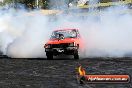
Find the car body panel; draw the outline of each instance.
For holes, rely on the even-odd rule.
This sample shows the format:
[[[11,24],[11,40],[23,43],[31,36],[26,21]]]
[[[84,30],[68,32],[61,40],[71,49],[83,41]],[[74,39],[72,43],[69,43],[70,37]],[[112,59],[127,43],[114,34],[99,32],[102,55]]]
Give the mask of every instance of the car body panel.
[[[83,50],[84,44],[79,33],[78,29],[60,29],[62,30],[58,30],[52,31],[54,32],[52,33],[57,32],[58,35],[58,31],[60,33],[59,31],[66,31],[66,32],[70,30],[76,32],[76,37],[65,37],[62,39],[56,38],[55,35],[52,35],[52,39],[51,37],[45,45],[44,48],[45,48],[45,52],[52,52],[53,55],[65,54],[70,55],[68,54],[74,55],[77,50],[78,52],[78,48],[79,50]],[[73,42],[73,46],[68,45],[71,44],[72,44]],[[46,47],[48,45],[51,47]]]
[[[49,44],[56,44],[67,43],[71,43],[76,42],[78,44],[80,42],[79,38],[66,38],[62,40],[55,39],[51,39],[46,43]]]

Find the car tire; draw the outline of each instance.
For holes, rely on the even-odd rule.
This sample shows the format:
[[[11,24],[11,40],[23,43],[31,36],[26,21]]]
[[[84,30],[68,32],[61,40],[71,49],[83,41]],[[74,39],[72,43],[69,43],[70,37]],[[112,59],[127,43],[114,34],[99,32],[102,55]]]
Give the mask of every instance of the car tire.
[[[50,52],[46,52],[46,55],[48,60],[52,60],[53,58],[53,54]]]
[[[74,55],[74,59],[77,60],[79,59],[79,56],[78,51],[75,51]]]

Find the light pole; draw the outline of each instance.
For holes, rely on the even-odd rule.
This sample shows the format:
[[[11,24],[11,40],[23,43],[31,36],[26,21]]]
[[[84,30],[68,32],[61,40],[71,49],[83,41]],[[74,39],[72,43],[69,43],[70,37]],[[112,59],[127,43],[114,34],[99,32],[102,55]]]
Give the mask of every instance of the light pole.
[[[38,9],[39,7],[39,0],[36,0],[36,3]]]
[[[13,0],[13,7],[16,8],[16,0]]]

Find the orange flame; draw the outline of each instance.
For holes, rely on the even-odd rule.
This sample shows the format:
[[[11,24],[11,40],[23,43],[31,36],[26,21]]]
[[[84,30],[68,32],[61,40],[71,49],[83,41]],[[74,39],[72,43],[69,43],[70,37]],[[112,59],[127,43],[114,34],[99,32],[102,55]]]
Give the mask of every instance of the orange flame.
[[[78,68],[79,74],[80,76],[84,76],[86,73],[84,69],[83,70],[82,66],[79,66],[79,70]]]

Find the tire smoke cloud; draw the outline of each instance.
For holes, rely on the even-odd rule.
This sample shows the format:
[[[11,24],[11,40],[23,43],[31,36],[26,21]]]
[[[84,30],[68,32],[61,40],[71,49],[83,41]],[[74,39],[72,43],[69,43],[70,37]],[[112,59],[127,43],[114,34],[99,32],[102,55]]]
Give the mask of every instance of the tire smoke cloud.
[[[27,58],[46,57],[45,52],[43,46],[49,38],[53,30],[65,28],[78,28],[83,39],[85,43],[85,57],[118,57],[131,56],[132,54],[132,38],[131,40],[132,34],[132,14],[130,13],[121,13],[122,10],[130,10],[125,7],[111,7],[106,9],[102,10],[103,11],[96,15],[79,16],[75,16],[72,14],[63,14],[55,15],[51,17],[43,15],[40,11],[36,11],[31,15],[26,15],[30,12],[24,11],[22,11],[16,12],[8,10],[6,13],[0,14],[0,48],[3,53],[11,57],[20,58]]]

